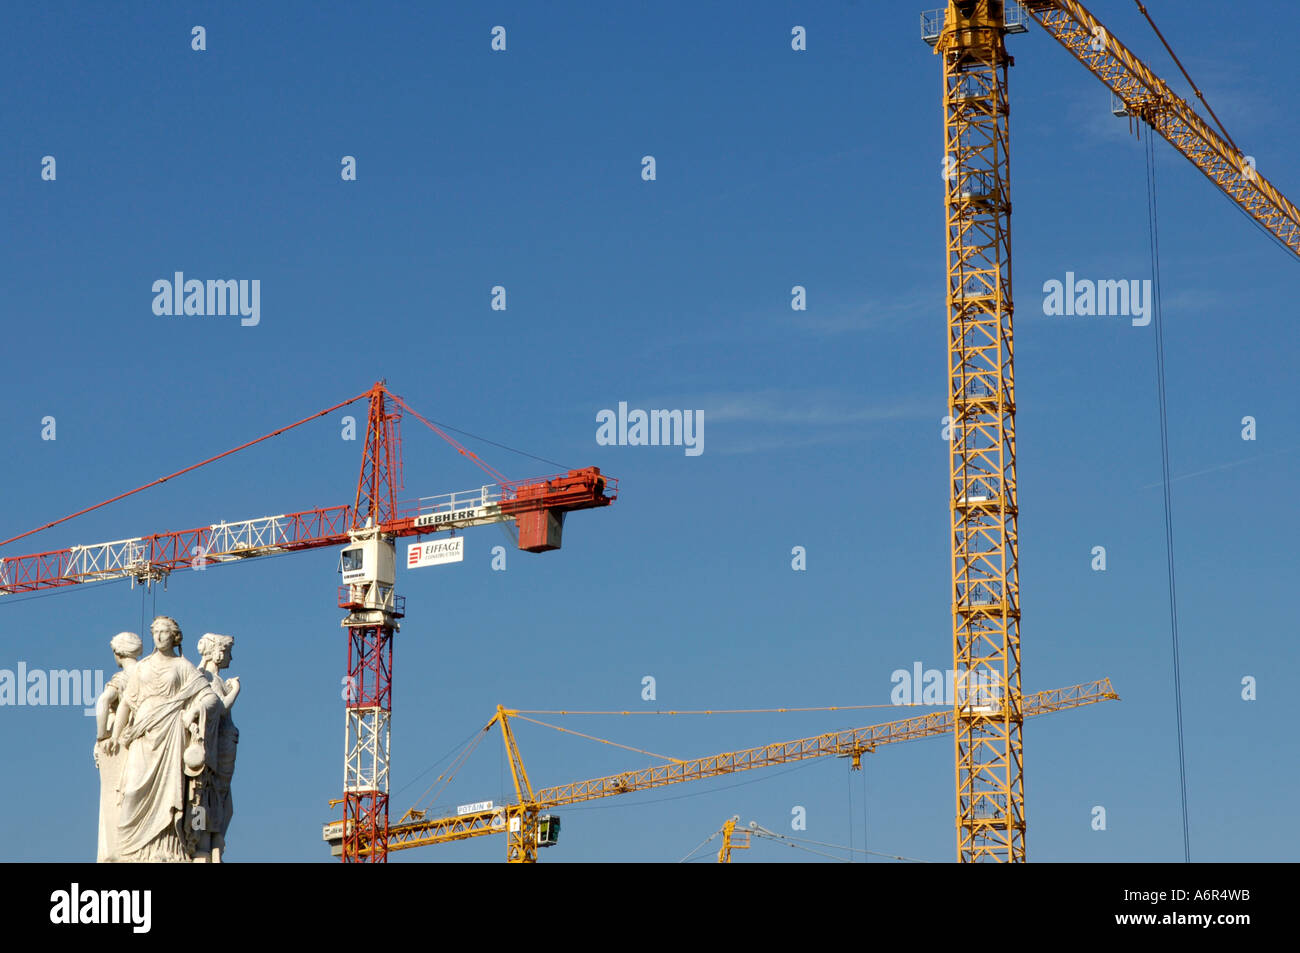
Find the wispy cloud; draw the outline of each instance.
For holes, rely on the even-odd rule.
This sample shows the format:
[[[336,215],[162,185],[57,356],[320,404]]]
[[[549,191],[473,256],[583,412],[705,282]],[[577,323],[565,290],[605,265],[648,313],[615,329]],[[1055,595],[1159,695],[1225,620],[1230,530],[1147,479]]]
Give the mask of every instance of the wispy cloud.
[[[904,420],[924,420],[935,416],[933,404],[918,400],[876,402],[828,390],[788,391],[769,389],[764,391],[699,393],[691,395],[662,395],[628,403],[630,407],[655,408],[689,408],[702,411],[712,451],[727,454],[781,451],[804,447],[856,443],[870,438],[872,425]]]
[[[867,301],[839,307],[832,306],[829,311],[790,312],[781,314],[779,322],[783,328],[797,327],[801,332],[825,336],[868,332],[889,324],[897,324],[928,315],[938,314],[942,318],[945,306],[940,285],[938,293],[916,293],[885,300]]]
[[[1238,467],[1244,465],[1258,462],[1263,459],[1293,452],[1298,448],[1290,447],[1242,460],[1233,461],[1182,474],[1171,476],[1170,483],[1177,482],[1208,474]],[[1163,481],[1141,485],[1140,489],[1149,489],[1163,486]]]
[[[849,334],[864,334],[931,316],[941,322],[946,319],[942,281],[926,291],[855,303],[820,305],[804,313],[790,310],[788,296],[774,299],[771,309],[756,313],[752,310],[745,312],[743,320],[727,313],[724,320],[715,320],[712,314],[701,315],[701,327],[686,334],[659,335],[644,344],[645,355],[671,354],[685,347],[697,347],[716,342],[734,343],[737,326],[742,324],[752,333],[759,331],[775,339],[786,340],[791,332],[823,338]]]
[[[862,433],[828,433],[779,434],[767,437],[744,437],[728,436],[718,443],[717,452],[726,455],[752,454],[776,451],[781,452],[811,447],[853,443],[863,441]]]
[[[917,403],[866,404],[824,392],[804,393],[772,391],[700,395],[693,406],[704,409],[710,423],[752,423],[778,425],[832,426],[896,420],[923,416],[934,408]]]
[[[1167,318],[1185,314],[1195,314],[1214,313],[1230,317],[1240,305],[1231,302],[1218,293],[1205,289],[1182,289],[1171,295],[1164,293],[1162,305],[1164,313]]]

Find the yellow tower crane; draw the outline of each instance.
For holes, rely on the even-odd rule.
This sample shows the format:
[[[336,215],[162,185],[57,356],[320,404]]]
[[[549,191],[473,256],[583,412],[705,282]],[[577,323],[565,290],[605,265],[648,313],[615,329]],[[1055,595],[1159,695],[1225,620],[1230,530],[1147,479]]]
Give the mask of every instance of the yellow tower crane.
[[[952,732],[955,712],[943,710],[881,724],[818,735],[687,760],[667,759],[667,764],[534,790],[520,755],[511,724],[512,717],[531,721],[521,712],[500,707],[478,737],[498,726],[509,760],[516,801],[507,805],[482,804],[451,817],[427,818],[424,811],[409,810],[402,820],[389,828],[387,850],[394,851],[501,833],[506,833],[508,862],[536,862],[538,848],[552,846],[558,839],[560,818],[544,812],[561,806],[831,755],[848,758],[852,769],[860,768],[862,756],[883,746]],[[1024,716],[1045,714],[1119,698],[1107,678],[1091,682],[1032,694],[1019,701]],[[341,847],[344,821],[333,821],[323,826],[323,837],[336,851]],[[992,710],[1005,703],[1005,698],[976,697],[973,693],[962,706]]]
[[[1109,88],[1128,114],[1148,124],[1281,243],[1300,256],[1300,214],[1226,135],[1218,132],[1123,45],[1077,0],[1025,0],[1019,5],[998,0],[949,0],[946,10],[922,14],[922,35],[942,58],[945,143],[949,413],[951,418],[950,493],[954,669],[1005,688],[1009,703],[995,712],[954,709],[957,853],[959,861],[1024,862],[1026,833],[1022,733],[1019,556],[1011,239],[1010,153],[1007,34],[1026,32],[1028,19],[1037,22]]]

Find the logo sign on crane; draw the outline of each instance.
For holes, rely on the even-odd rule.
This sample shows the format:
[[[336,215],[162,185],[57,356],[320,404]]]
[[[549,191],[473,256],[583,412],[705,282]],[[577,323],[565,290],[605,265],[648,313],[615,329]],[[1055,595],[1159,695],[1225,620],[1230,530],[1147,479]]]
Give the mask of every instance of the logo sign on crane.
[[[460,816],[471,813],[479,813],[494,810],[494,802],[489,800],[457,806],[457,815]]]
[[[457,510],[425,514],[417,517],[414,524],[418,527],[436,526],[440,527],[464,521],[476,520],[486,516],[487,510],[483,507],[470,507]]]
[[[408,545],[407,568],[417,568],[454,562],[464,561],[464,536]]]

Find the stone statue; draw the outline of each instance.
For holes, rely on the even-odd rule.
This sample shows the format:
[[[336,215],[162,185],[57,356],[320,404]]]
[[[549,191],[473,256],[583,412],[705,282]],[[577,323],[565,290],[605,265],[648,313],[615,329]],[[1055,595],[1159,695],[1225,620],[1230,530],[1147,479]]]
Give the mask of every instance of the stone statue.
[[[206,677],[179,653],[183,633],[173,618],[159,615],[150,626],[156,650],[128,670],[125,690],[120,697],[112,736],[106,746],[107,754],[125,753],[118,784],[117,823],[117,856],[123,862],[189,862],[195,858],[199,838],[195,825],[203,825],[203,816],[192,811],[196,781],[201,785],[206,772],[217,769],[219,728],[226,705]]]
[[[231,663],[233,637],[207,632],[199,640],[197,647],[201,657],[200,671],[220,698],[223,706],[216,732],[215,766],[206,770],[195,783],[195,805],[205,822],[199,833],[196,861],[206,859],[213,863],[220,863],[225,849],[225,837],[233,812],[230,786],[235,764],[238,731],[231,718],[230,712],[240,691],[239,677],[224,679],[219,672]]]
[[[117,788],[124,758],[121,752],[110,754],[107,749],[115,727],[121,699],[125,691],[129,674],[142,653],[142,641],[138,633],[122,632],[112,638],[110,645],[120,671],[114,674],[99,696],[95,708],[97,733],[93,754],[100,776],[101,785],[97,861],[103,863],[117,861]]]

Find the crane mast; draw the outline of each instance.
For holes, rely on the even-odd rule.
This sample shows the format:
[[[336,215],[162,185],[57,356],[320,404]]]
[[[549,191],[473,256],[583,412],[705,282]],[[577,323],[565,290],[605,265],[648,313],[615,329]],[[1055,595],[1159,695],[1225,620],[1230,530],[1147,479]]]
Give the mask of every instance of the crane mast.
[[[958,861],[1024,862],[1026,828],[1023,781],[1015,409],[1012,321],[1008,71],[1013,62],[1006,48],[1007,29],[1003,0],[951,0],[935,49],[943,58],[946,187],[950,498],[952,569],[953,668],[977,684],[998,686],[1006,703],[993,709],[959,697],[954,713]]]
[[[506,480],[377,381],[368,392],[224,453],[7,541],[21,539],[205,465],[362,399],[369,399],[365,445],[354,503],[0,559],[0,596],[117,579],[152,585],[175,570],[341,544],[339,602],[348,644],[345,714],[344,820],[336,823],[344,861],[384,861],[388,851],[505,831],[511,861],[528,862],[558,834],[558,821],[541,814],[543,808],[829,754],[859,759],[878,745],[951,730],[954,739],[957,860],[1023,862],[1027,856],[1022,730],[1026,716],[1114,696],[1106,682],[1076,687],[1047,700],[1022,694],[1011,231],[1008,37],[1035,21],[1111,91],[1129,114],[1158,133],[1278,242],[1300,257],[1300,210],[1261,174],[1213,116],[1217,130],[1101,25],[1079,0],[946,0],[945,10],[922,14],[923,35],[943,61],[944,152],[952,655],[959,683],[951,712],[740,751],[533,791],[504,708],[488,726],[499,724],[509,757],[518,803],[469,815],[389,824],[389,773],[393,643],[406,607],[395,591],[396,540],[515,520],[524,552],[558,550],[566,513],[613,503],[618,483],[593,467],[523,482]],[[401,409],[411,414],[500,481],[496,486],[401,505]],[[724,829],[724,852],[733,846],[734,819]]]
[[[1149,125],[1283,246],[1300,256],[1300,211],[1265,178],[1224,132],[1217,131],[1109,32],[1078,0],[948,0],[946,9],[922,14],[923,36],[943,58],[947,251],[947,279],[953,649],[954,670],[1002,688],[1007,704],[1000,710],[980,709],[971,698],[958,698],[954,711],[958,861],[1025,861],[1025,825],[1022,722],[1013,324],[1014,309],[1011,284],[1009,122],[1007,34],[1027,32],[1026,19],[1036,22],[1113,92],[1127,114]]]
[[[371,391],[367,417],[366,438],[349,536],[354,545],[344,552],[340,566],[344,585],[340,587],[339,608],[349,610],[341,625],[348,630],[348,651],[345,702],[345,747],[343,801],[348,833],[343,842],[343,862],[386,861],[388,847],[393,641],[404,607],[395,592],[396,558],[395,534],[382,532],[381,527],[397,515],[396,493],[400,482],[400,414],[388,408],[386,390],[380,382]],[[363,843],[373,848],[362,852]]]

